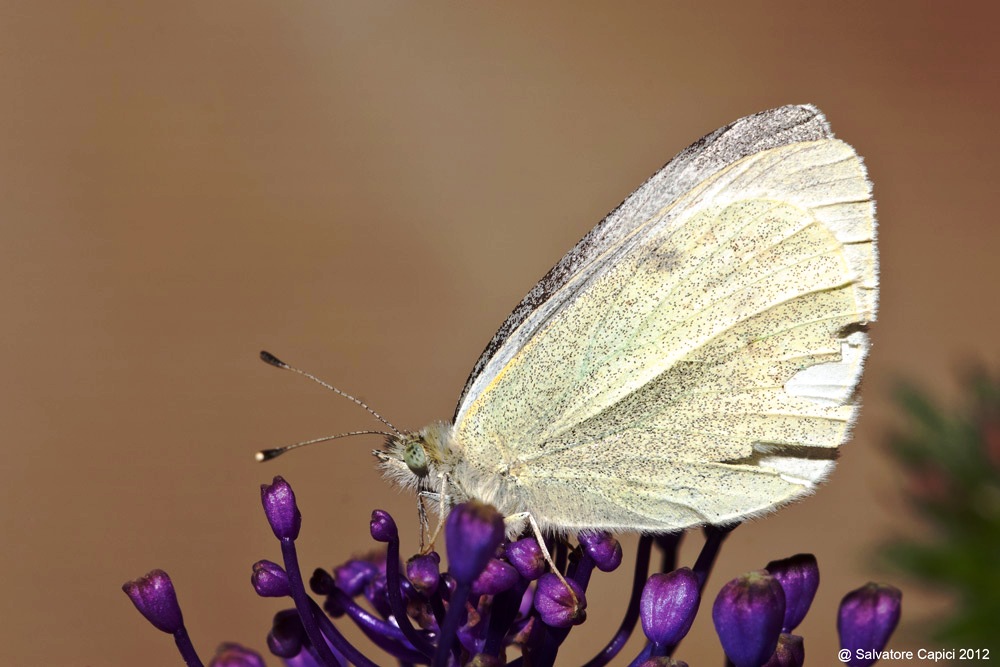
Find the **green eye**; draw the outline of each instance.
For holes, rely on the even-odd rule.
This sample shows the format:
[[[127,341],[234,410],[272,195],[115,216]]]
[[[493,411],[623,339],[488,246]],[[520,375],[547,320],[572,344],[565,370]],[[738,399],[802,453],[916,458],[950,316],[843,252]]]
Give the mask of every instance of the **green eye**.
[[[428,458],[425,450],[420,441],[413,441],[406,445],[403,455],[403,460],[407,466],[413,473],[419,477],[425,477],[429,474],[428,463]]]

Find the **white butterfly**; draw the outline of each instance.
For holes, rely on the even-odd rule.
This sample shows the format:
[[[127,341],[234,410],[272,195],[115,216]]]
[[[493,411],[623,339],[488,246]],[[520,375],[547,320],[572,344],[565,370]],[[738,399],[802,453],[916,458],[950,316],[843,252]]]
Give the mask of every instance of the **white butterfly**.
[[[743,118],[697,141],[655,174],[577,244],[523,299],[490,342],[468,379],[451,424],[437,423],[413,433],[389,436],[386,451],[375,452],[388,478],[454,503],[474,498],[492,504],[507,516],[529,512],[543,530],[561,532],[595,529],[666,532],[700,524],[724,524],[759,515],[813,491],[833,468],[837,449],[847,439],[858,409],[855,391],[870,342],[863,328],[876,317],[877,287],[874,204],[862,160],[848,144],[835,139],[822,113],[813,106],[787,106]]]

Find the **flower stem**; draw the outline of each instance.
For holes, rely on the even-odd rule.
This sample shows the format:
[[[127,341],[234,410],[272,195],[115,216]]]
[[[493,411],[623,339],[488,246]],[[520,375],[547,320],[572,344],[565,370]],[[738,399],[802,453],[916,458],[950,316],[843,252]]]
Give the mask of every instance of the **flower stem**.
[[[186,628],[182,625],[173,635],[177,647],[187,667],[203,667],[203,664],[194,647],[190,639]]]
[[[737,523],[726,526],[705,526],[704,531],[706,540],[692,570],[696,576],[698,581],[699,602],[709,575],[717,559],[722,543],[731,532],[741,524]],[[664,655],[671,657],[678,644],[668,647]]]
[[[685,534],[682,530],[677,532],[654,536],[654,540],[656,544],[662,552],[660,572],[667,573],[677,569],[678,548]]]
[[[439,637],[439,642],[432,663],[433,667],[447,667],[449,653],[451,653],[457,637],[458,629],[461,623],[467,601],[471,592],[471,582],[458,582],[454,591],[451,596],[446,618]],[[456,659],[460,651],[455,647]]]
[[[705,526],[704,531],[706,540],[692,570],[698,578],[699,584],[699,594],[703,592],[708,577],[715,563],[722,543],[725,539],[739,524],[724,526]]]
[[[498,656],[503,647],[503,643],[509,629],[517,616],[521,601],[529,585],[528,581],[522,580],[512,588],[495,596],[485,640],[481,652],[487,655]]]
[[[373,615],[359,605],[342,591],[338,589],[333,594],[345,612],[371,641],[398,659],[410,662],[426,662],[426,656],[413,648],[398,627]]]
[[[341,663],[331,650],[317,624],[316,619],[310,604],[311,600],[306,593],[298,560],[294,540],[284,536],[280,541],[285,569],[288,576],[290,591],[304,629],[309,639],[321,660],[328,667],[338,667]]]
[[[434,647],[423,637],[416,630],[411,623],[402,599],[400,564],[400,544],[398,536],[387,541],[386,568],[386,581],[389,604],[399,629],[416,650],[428,657],[434,656]]]
[[[307,598],[321,632],[328,641],[353,665],[357,667],[378,667],[377,664],[368,659],[343,636],[317,603],[312,598]]]
[[[618,630],[603,650],[588,662],[584,667],[602,667],[610,662],[621,650],[627,642],[634,629],[639,617],[639,609],[642,590],[648,574],[653,538],[647,535],[642,535],[638,544],[632,591],[625,616]]]

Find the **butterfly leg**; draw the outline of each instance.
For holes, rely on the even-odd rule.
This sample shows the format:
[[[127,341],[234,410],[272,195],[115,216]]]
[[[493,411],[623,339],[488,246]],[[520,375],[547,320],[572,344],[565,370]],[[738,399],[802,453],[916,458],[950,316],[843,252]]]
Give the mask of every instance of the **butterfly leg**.
[[[447,492],[448,488],[448,477],[442,473],[440,491],[436,492],[428,491],[419,491],[418,496],[418,513],[420,517],[421,532],[420,543],[420,553],[425,554],[433,549],[436,540],[443,528],[445,519],[450,509],[451,499]],[[438,519],[435,528],[428,541],[424,543],[424,537],[429,528],[429,524],[425,504],[426,499],[436,501],[438,508]]]
[[[418,501],[417,506],[418,512],[418,516],[420,528],[420,545],[419,554],[425,554],[425,537],[429,532],[429,522],[427,514],[426,501],[430,498],[436,499],[438,494],[431,492],[421,491],[417,493]]]
[[[522,512],[510,515],[504,518],[505,525],[508,527],[508,534],[511,533],[510,527],[517,527],[516,532],[521,532],[526,522],[531,528],[534,536],[540,547],[543,557],[551,570],[562,583],[570,595],[575,608],[579,608],[579,600],[576,593],[556,567],[554,562],[547,547],[539,526],[530,512]]]

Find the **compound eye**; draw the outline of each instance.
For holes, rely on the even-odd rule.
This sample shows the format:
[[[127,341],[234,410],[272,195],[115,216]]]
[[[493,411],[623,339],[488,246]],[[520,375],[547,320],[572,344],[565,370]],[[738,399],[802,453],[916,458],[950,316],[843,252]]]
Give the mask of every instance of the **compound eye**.
[[[421,478],[426,477],[429,473],[427,453],[421,442],[415,440],[406,445],[403,455],[403,461],[407,466],[417,477]]]

